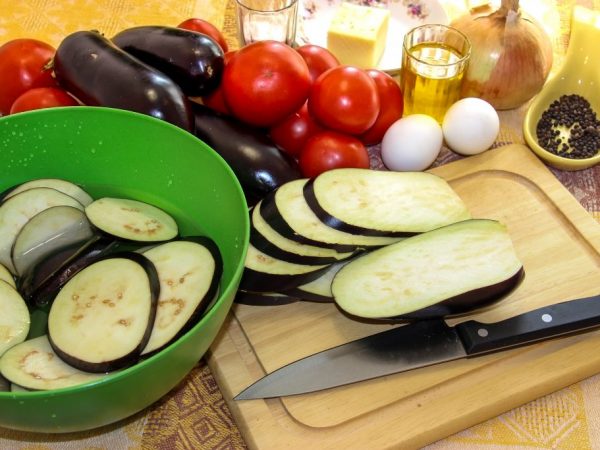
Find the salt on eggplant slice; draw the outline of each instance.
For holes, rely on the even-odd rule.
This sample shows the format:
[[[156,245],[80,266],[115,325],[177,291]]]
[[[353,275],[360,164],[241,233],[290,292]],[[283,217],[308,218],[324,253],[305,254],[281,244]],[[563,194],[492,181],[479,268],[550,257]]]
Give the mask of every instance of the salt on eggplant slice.
[[[28,307],[21,295],[17,290],[5,281],[0,281],[0,356],[7,350],[25,340],[28,334],[30,327],[30,316]]]
[[[29,189],[41,187],[54,189],[64,193],[74,198],[85,207],[92,202],[93,198],[80,186],[67,180],[55,178],[41,178],[24,182],[10,188],[0,194],[0,201],[3,201],[19,193]]]
[[[301,299],[285,293],[275,292],[255,292],[242,290],[238,290],[234,300],[236,303],[254,306],[276,306],[285,305],[301,301]]]
[[[72,197],[66,194],[51,188],[40,187],[28,189],[10,197],[0,205],[0,237],[0,263],[4,265],[11,273],[15,274],[15,269],[12,262],[11,255],[12,248],[16,238],[22,228],[30,219],[43,210],[56,206],[63,205],[69,206],[80,209],[84,208],[82,204]]]
[[[90,373],[78,370],[66,363],[58,357],[50,345],[47,335],[43,335],[36,338],[27,340],[13,347],[0,358],[0,373],[12,383],[28,390],[49,390],[69,387],[97,381],[106,376],[105,374]]]
[[[260,212],[262,200],[252,208],[251,215],[251,219],[250,242],[259,250],[269,255],[279,259],[294,263],[303,264],[325,264],[334,263],[349,258],[355,253],[351,252],[340,253],[333,249],[308,245],[286,238],[276,231],[265,221]]]
[[[104,233],[126,240],[142,242],[159,242],[171,240],[178,235],[178,227],[176,221],[165,211],[151,204],[135,200],[120,198],[105,197],[96,200],[86,207],[85,211],[91,223]]]
[[[316,302],[327,303],[334,301],[331,288],[332,282],[335,276],[341,269],[351,261],[343,261],[331,265],[321,276],[312,281],[289,290],[285,292],[288,295],[299,298],[303,300]]]
[[[148,250],[143,253],[154,265],[157,271],[160,283],[160,293],[157,306],[156,316],[149,340],[142,352],[144,355],[160,350],[172,342],[188,330],[195,324],[218,293],[223,264],[220,252],[216,244],[212,239],[202,236],[194,236],[161,244]]]
[[[58,249],[69,248],[76,249],[90,241],[98,238],[87,218],[85,212],[80,209],[69,206],[62,205],[49,208],[33,216],[21,229],[15,239],[11,252],[11,258],[17,274],[21,275],[27,272],[36,264],[50,254],[55,253]]]
[[[498,221],[483,219],[470,219],[433,230],[407,239],[356,258],[341,269],[335,276],[332,283],[332,291],[336,304],[350,316],[372,319],[385,318],[429,318],[466,313],[499,300],[515,288],[523,277],[524,272],[506,227]]]
[[[291,263],[274,258],[258,250],[251,244],[249,244],[246,258],[244,271],[240,283],[240,289],[249,291],[258,292],[283,291],[305,283],[318,277],[330,265],[306,265]]]
[[[427,172],[393,172],[354,168],[345,168],[327,171],[308,181],[304,186],[303,193],[307,203],[311,209],[320,220],[331,227],[345,232],[370,236],[395,236],[406,237],[471,218],[470,214],[464,202],[443,178]]]
[[[263,217],[275,230],[287,238],[305,244],[335,249],[339,252],[351,252],[363,248],[376,248],[396,242],[402,237],[367,236],[340,231],[325,224],[318,218],[309,206],[304,196],[303,189],[309,179],[300,179],[285,183],[264,198],[260,210]]]
[[[118,241],[108,237],[101,237],[96,240],[90,240],[82,244],[78,243],[58,249],[54,252],[47,255],[28,270],[18,280],[17,287],[27,302],[29,304],[41,307],[48,305],[54,298],[60,289],[68,280],[85,267],[107,255],[121,250]]]
[[[84,371],[97,373],[113,371],[136,363],[150,336],[154,322],[160,288],[157,272],[150,260],[141,254],[132,252],[123,252],[97,261],[80,271],[64,285],[54,300],[50,309],[48,320],[48,333],[51,346],[58,356],[71,366]]]
[[[0,264],[0,281],[4,281],[6,282],[14,288],[16,288],[16,282],[14,276],[10,272],[4,265]]]

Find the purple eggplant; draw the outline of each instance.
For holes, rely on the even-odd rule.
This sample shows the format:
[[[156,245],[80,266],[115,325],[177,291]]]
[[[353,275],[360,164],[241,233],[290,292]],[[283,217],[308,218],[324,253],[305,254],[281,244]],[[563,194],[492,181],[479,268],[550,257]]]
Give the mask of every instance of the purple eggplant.
[[[252,206],[262,199],[267,194],[286,182],[301,178],[301,174],[298,164],[293,158],[279,150],[270,140],[264,131],[244,124],[232,118],[220,114],[200,104],[192,104],[195,117],[195,135],[218,152],[230,166],[237,177],[244,191],[248,205]]]
[[[220,46],[211,38],[204,34],[184,29],[164,26],[140,26],[121,31],[112,38],[112,42],[118,47],[147,64],[164,73],[179,85],[185,95],[194,97],[207,95],[214,91],[219,85],[224,67],[224,55]]]
[[[188,131],[193,132],[193,118],[189,101],[177,84],[163,73],[151,67],[114,45],[109,39],[94,31],[79,31],[66,36],[57,48],[54,60],[54,71],[59,84],[83,103],[90,106],[102,106],[122,109],[146,114],[171,123]]]

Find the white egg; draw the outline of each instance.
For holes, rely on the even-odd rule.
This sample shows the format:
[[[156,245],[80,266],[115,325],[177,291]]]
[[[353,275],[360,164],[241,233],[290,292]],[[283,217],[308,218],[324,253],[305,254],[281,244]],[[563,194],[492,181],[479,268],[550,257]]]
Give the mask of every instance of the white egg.
[[[442,126],[444,138],[448,147],[457,153],[464,155],[472,155],[480,153],[490,148],[498,136],[500,124],[498,114],[491,104],[480,98],[469,97],[460,100],[456,102],[449,108],[444,117]]]
[[[443,141],[442,129],[436,120],[427,115],[419,114],[414,114],[402,118],[393,123],[386,132],[381,142],[381,154],[383,162],[388,169],[396,171],[422,171],[429,167],[435,160],[440,153]]]

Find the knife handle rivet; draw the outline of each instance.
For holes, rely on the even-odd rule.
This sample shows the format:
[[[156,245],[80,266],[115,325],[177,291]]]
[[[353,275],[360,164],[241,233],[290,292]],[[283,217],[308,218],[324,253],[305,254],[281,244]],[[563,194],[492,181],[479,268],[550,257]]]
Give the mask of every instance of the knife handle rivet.
[[[481,337],[487,337],[488,335],[489,334],[487,329],[483,328],[479,328],[477,331],[477,334]]]
[[[541,317],[542,321],[548,323],[552,321],[553,319],[553,317],[549,314],[543,314]]]

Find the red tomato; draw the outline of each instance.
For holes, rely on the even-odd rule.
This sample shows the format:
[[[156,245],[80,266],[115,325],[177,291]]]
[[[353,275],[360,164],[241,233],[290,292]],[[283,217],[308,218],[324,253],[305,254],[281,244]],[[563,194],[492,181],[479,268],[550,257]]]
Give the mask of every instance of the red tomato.
[[[300,110],[281,122],[277,124],[270,129],[270,135],[273,141],[278,147],[296,158],[309,138],[320,131],[324,131],[322,127],[316,123],[309,113],[306,102]]]
[[[283,43],[274,41],[257,41],[238,50],[225,67],[222,82],[225,99],[233,115],[242,121],[260,127],[269,127],[283,120],[301,108],[307,99],[311,84],[309,70],[303,58],[291,47]]]
[[[217,42],[224,52],[228,52],[228,45],[221,31],[217,28],[211,23],[205,20],[197,18],[190,18],[181,23],[176,27],[198,32],[207,35],[212,38]]]
[[[308,102],[308,108],[313,117],[325,127],[344,133],[355,135],[360,135],[369,129],[375,122],[379,113],[380,103],[375,82],[364,70],[351,66],[337,66],[322,74],[312,86]]]
[[[61,106],[76,106],[80,104],[77,101],[63,89],[50,87],[45,87],[41,88],[34,88],[27,91],[17,98],[10,109],[10,114],[32,110],[54,107]]]
[[[225,101],[223,90],[223,86],[221,82],[217,89],[212,92],[208,95],[202,97],[202,103],[208,107],[216,111],[221,113],[230,115],[231,113]],[[233,50],[225,53],[224,58],[225,66],[231,58],[237,51]]]
[[[307,64],[310,72],[311,78],[313,82],[324,72],[329,69],[340,65],[338,60],[327,48],[312,44],[306,44],[295,49],[303,58]]]
[[[52,76],[52,71],[44,68],[55,54],[55,49],[48,44],[34,39],[17,39],[8,42],[0,47],[0,115],[8,115],[14,101],[22,94],[31,88],[40,87],[59,86]]]
[[[299,158],[299,166],[304,177],[314,177],[328,170],[339,168],[370,168],[370,163],[369,156],[365,147],[359,139],[355,137],[331,131],[323,131],[309,138],[301,152]]]
[[[381,142],[386,131],[393,123],[402,117],[403,111],[403,95],[400,86],[391,76],[386,73],[376,69],[368,69],[367,74],[375,81],[380,101],[380,110],[375,123],[359,138],[367,145],[373,145]]]

